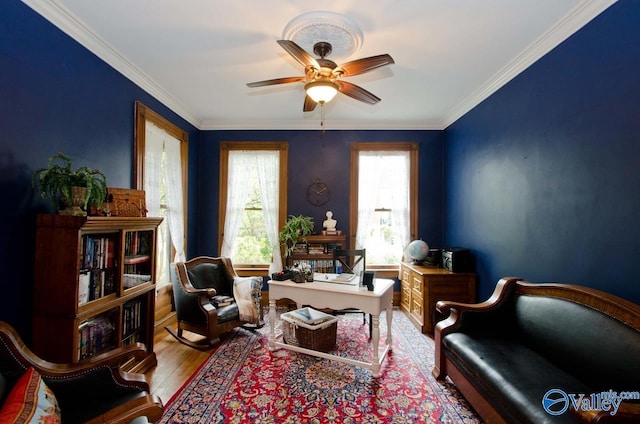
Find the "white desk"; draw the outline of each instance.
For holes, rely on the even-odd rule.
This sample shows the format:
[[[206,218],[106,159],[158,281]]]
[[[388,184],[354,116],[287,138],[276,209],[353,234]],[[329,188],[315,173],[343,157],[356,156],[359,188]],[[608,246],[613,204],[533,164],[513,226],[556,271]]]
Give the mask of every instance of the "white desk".
[[[393,280],[385,279],[375,279],[375,291],[368,291],[366,287],[362,287],[316,281],[307,283],[295,283],[289,280],[281,281],[269,280],[269,308],[270,326],[269,349],[284,348],[307,354],[363,367],[371,370],[373,377],[378,377],[381,364],[391,348],[392,342],[391,326],[392,322]],[[357,308],[372,316],[372,340],[373,354],[371,363],[352,359],[278,342],[275,332],[276,308],[276,301],[283,298],[291,299],[299,305],[310,305],[316,308],[330,308],[336,310],[350,308]],[[379,316],[386,309],[387,332],[386,346],[383,352],[379,356]]]

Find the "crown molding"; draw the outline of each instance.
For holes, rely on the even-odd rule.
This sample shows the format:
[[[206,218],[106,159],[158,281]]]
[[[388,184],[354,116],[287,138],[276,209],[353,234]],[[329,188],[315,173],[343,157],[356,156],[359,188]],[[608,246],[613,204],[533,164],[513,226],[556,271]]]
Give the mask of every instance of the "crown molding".
[[[490,96],[530,66],[580,29],[609,7],[619,0],[584,0],[562,18],[521,53],[500,70],[496,74],[469,96],[449,111],[443,118],[444,128],[448,127],[472,109]]]
[[[172,96],[150,77],[135,66],[116,50],[93,32],[86,24],[57,2],[49,0],[21,0],[27,5],[73,39],[79,43],[155,98],[191,124],[198,127],[200,122],[187,108]]]
[[[177,114],[197,128],[203,130],[284,130],[288,129],[311,130],[322,129],[319,120],[261,121],[251,121],[239,120],[235,121],[201,120],[151,78],[135,66],[115,49],[98,36],[78,18],[57,2],[49,0],[20,0],[57,27]],[[326,130],[337,129],[360,130],[441,130],[445,129],[498,90],[617,1],[618,0],[584,0],[527,48],[469,96],[453,108],[440,119],[427,122],[404,122],[400,121],[386,122],[354,122],[326,120],[324,126]]]
[[[201,130],[317,130],[412,130],[444,130],[443,122],[437,121],[432,122],[412,121],[355,121],[335,120],[330,118],[324,120],[323,126],[320,119],[284,120],[252,120],[248,121],[242,120],[226,120],[222,121],[214,120],[204,120],[201,124]]]

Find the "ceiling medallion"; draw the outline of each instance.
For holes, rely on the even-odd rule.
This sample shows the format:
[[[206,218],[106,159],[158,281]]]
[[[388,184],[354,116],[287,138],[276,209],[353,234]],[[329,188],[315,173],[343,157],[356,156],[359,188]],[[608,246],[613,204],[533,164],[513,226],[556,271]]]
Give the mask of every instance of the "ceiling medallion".
[[[331,58],[340,57],[347,58],[359,50],[363,42],[363,35],[361,31],[354,22],[345,16],[336,12],[320,11],[315,11],[302,14],[290,21],[285,27],[282,34],[282,39],[293,41],[308,52],[313,52],[315,44],[320,41],[330,43],[332,48]]]

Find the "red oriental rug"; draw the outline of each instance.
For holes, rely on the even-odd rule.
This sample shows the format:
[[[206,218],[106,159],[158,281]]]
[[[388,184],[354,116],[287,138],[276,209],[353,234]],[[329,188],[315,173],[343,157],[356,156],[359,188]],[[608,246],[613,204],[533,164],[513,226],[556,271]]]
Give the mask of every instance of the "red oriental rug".
[[[363,423],[367,424],[396,423],[481,423],[451,382],[438,382],[432,375],[434,352],[433,340],[419,332],[401,311],[394,310],[392,323],[393,345],[390,354],[383,363],[379,378],[373,378],[370,371],[363,368],[282,349],[271,352],[268,348],[269,323],[255,333],[239,328],[227,334],[222,342],[203,365],[168,402],[160,423],[245,423],[280,424],[325,423],[340,424]],[[347,314],[339,317],[336,348],[333,353],[363,360],[370,359],[371,349],[367,325],[363,325],[361,314]],[[386,323],[381,316],[381,347],[386,337]]]

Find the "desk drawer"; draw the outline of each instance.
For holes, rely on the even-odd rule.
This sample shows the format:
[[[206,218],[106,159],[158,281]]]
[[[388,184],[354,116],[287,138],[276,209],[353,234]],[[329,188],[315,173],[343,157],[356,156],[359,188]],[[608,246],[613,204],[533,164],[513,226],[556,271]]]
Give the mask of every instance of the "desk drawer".
[[[423,294],[423,287],[424,285],[422,276],[415,274],[411,274],[411,286],[413,293],[419,295],[421,298]]]
[[[410,310],[411,293],[411,289],[407,283],[406,285],[404,281],[402,285],[401,283],[401,308],[407,312],[411,311]]]

